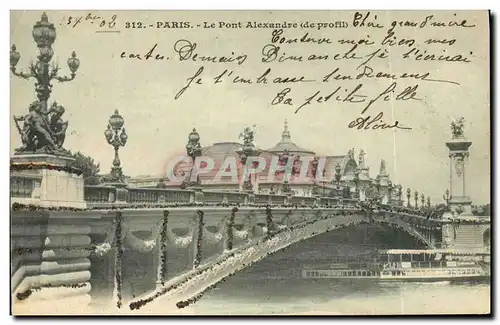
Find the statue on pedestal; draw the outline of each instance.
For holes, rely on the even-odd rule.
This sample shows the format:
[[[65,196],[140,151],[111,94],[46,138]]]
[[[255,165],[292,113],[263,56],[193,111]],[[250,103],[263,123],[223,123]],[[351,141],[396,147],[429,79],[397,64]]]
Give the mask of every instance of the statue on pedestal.
[[[348,151],[348,157],[350,160],[354,160],[355,158],[354,159],[355,152],[354,148]]]
[[[379,175],[387,175],[387,169],[386,171],[387,165],[386,167],[386,162],[383,158],[382,160],[381,158],[380,169]]]
[[[451,125],[452,135],[454,139],[457,138],[464,138],[464,127],[465,119],[462,117],[461,117],[457,120],[459,121],[452,121]]]
[[[365,153],[363,149],[361,149],[361,150],[358,157],[358,168],[363,169],[361,168],[365,168]]]
[[[34,101],[29,107],[29,114],[22,116],[14,116],[13,118],[17,128],[21,136],[22,146],[14,151],[18,154],[25,153],[50,153],[64,155],[69,155],[68,151],[62,148],[65,138],[68,122],[63,121],[61,118],[65,111],[64,107],[54,102],[49,111],[44,112],[40,101]],[[22,128],[18,123],[23,121]]]
[[[250,129],[250,127],[245,127],[242,134],[241,132],[238,138],[240,139],[243,138],[244,144],[244,146],[254,146],[253,142],[254,140],[255,130]],[[255,125],[252,126],[255,128]]]

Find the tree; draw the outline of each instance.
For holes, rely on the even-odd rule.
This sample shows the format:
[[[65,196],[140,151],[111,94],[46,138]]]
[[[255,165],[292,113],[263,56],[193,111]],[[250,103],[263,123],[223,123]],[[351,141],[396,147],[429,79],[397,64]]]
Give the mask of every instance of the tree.
[[[100,178],[98,174],[100,170],[100,164],[95,162],[94,159],[89,156],[87,156],[82,153],[78,151],[72,155],[75,160],[73,166],[83,171],[83,176],[85,185],[95,185],[99,184],[99,178]]]

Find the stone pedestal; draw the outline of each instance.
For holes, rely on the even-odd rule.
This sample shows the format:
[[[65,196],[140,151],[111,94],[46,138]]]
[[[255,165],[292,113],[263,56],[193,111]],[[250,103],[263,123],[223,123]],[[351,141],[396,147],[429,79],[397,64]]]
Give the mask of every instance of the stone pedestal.
[[[449,207],[451,211],[456,213],[458,218],[463,217],[469,217],[473,215],[472,210],[472,201],[469,197],[461,196],[460,197],[454,196],[456,197],[452,197],[449,201]],[[457,212],[461,212],[460,214]]]
[[[450,210],[460,216],[472,216],[472,202],[466,193],[466,167],[469,154],[469,147],[471,146],[472,142],[466,140],[466,138],[462,136],[463,137],[456,137],[446,143],[449,150],[450,166],[450,196],[449,204]]]
[[[50,155],[48,154],[24,154],[11,157],[11,176],[15,178],[15,173],[22,172],[31,174],[40,180],[33,182],[32,193],[30,197],[11,197],[11,203],[30,204],[37,205],[43,207],[69,207],[82,209],[86,208],[86,203],[84,199],[84,183],[83,176],[77,174],[77,169],[70,167],[74,160],[70,157]]]

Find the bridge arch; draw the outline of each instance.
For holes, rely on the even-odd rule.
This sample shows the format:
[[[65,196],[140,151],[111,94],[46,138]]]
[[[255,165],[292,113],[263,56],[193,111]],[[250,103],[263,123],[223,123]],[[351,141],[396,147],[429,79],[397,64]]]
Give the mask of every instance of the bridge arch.
[[[314,218],[314,220],[297,223],[288,221],[286,227],[282,221],[278,231],[271,236],[264,236],[254,241],[236,248],[231,254],[222,257],[190,278],[189,284],[179,286],[165,293],[159,300],[161,304],[171,302],[183,307],[195,302],[202,297],[204,293],[213,288],[216,284],[262,260],[268,256],[282,250],[292,245],[331,231],[357,225],[370,223],[381,224],[391,227],[396,227],[414,237],[427,247],[432,248],[432,242],[417,231],[407,222],[391,215],[386,215],[382,212],[370,215],[362,211],[348,213],[325,213],[319,217]],[[147,300],[147,297],[142,297],[137,300]],[[131,305],[138,303],[132,300]]]

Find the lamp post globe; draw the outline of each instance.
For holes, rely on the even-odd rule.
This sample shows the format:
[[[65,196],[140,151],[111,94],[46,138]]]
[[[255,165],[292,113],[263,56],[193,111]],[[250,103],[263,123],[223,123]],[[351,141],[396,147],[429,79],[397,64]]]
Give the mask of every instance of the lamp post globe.
[[[108,124],[107,128],[104,133],[106,138],[108,142],[111,141],[111,140],[113,136],[113,131],[111,130],[111,126],[112,125]]]
[[[125,128],[123,128],[121,133],[120,136],[121,143],[124,145],[126,144],[128,137],[128,135],[126,133]]]
[[[118,110],[115,110],[114,114],[110,117],[109,122],[109,123],[113,129],[114,130],[118,130],[123,126],[124,122],[123,117],[120,115]]]
[[[67,60],[67,64],[69,68],[72,73],[76,73],[80,65],[80,60],[76,57],[76,53],[77,52],[73,51],[70,58]]]
[[[41,20],[36,23],[33,27],[32,35],[39,48],[44,47],[50,47],[54,42],[56,38],[56,31],[54,25],[48,21],[48,18],[45,12],[41,15]]]
[[[35,78],[35,92],[38,100],[31,105],[31,107],[38,107],[39,112],[44,115],[50,120],[62,110],[57,111],[51,108],[58,105],[54,102],[51,107],[48,102],[53,89],[52,80],[56,80],[60,82],[67,82],[73,80],[76,75],[75,73],[80,65],[80,60],[76,58],[76,54],[73,50],[72,56],[66,61],[71,72],[70,76],[59,76],[59,68],[57,64],[50,64],[54,54],[52,46],[55,41],[57,36],[56,29],[53,23],[49,22],[47,15],[45,11],[41,16],[40,20],[33,25],[32,34],[33,39],[38,48],[38,54],[35,61],[30,64],[28,72],[17,71],[16,67],[21,57],[15,45],[12,45],[10,52],[10,69],[13,75],[25,79]],[[62,147],[65,137],[66,130],[59,131],[57,135],[52,134],[52,131],[48,125],[43,126],[44,131],[38,130],[39,136],[23,136],[23,134],[30,134],[29,125],[20,126],[16,123],[20,121],[25,117],[14,117],[17,127],[22,137],[23,146],[15,150],[17,154],[21,154],[27,151],[34,153],[50,152],[65,155],[70,155],[71,153]]]
[[[200,139],[199,133],[196,130],[196,128],[193,128],[192,132],[189,134],[188,138],[190,143],[198,143]]]
[[[10,53],[10,62],[11,68],[14,68],[17,64],[20,58],[20,56],[19,52],[16,51],[16,46],[14,45],[12,45]]]

